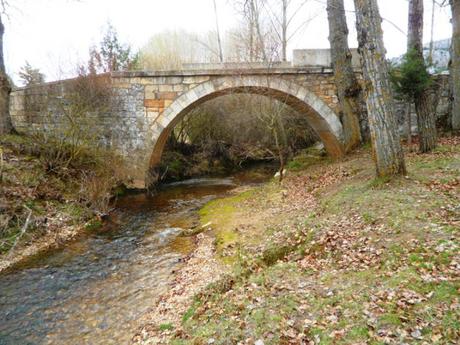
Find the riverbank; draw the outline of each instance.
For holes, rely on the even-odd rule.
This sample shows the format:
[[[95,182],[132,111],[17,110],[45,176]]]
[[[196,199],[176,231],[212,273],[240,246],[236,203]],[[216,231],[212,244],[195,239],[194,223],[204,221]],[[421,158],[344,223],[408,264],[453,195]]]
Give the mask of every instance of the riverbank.
[[[165,295],[164,303],[169,306],[166,311],[163,305],[154,306],[132,343],[139,344],[378,344],[454,344],[460,337],[460,256],[459,252],[460,202],[460,138],[441,138],[441,146],[430,154],[407,153],[408,175],[391,181],[375,179],[369,149],[364,149],[339,162],[332,163],[317,157],[303,157],[297,160],[281,185],[275,182],[208,203],[200,212],[202,223],[210,223],[211,229],[200,236],[197,253],[207,253],[204,257],[198,256],[193,265],[193,276],[202,277],[198,286],[188,279],[187,265],[179,271],[172,287],[176,291]],[[210,266],[223,268],[209,271],[208,260],[217,260]],[[180,300],[180,308],[173,308],[176,300]]]
[[[88,231],[93,231],[102,225],[100,208],[81,195],[89,191],[92,181],[88,178],[83,180],[82,175],[90,176],[90,168],[86,171],[70,167],[47,171],[44,159],[40,156],[41,152],[36,142],[27,137],[12,135],[0,138],[1,163],[0,176],[0,272],[19,265],[36,256],[49,250],[58,248]],[[111,197],[103,191],[100,196],[94,195],[92,200],[103,199],[103,203]],[[82,187],[84,183],[88,187]]]

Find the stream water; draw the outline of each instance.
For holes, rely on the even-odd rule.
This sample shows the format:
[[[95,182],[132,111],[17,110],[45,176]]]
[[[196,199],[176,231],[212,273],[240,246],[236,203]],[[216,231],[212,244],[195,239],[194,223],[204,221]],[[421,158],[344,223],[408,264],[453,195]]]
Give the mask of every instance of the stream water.
[[[228,178],[204,179],[195,179],[165,186],[158,194],[152,197],[144,193],[132,193],[117,201],[116,209],[101,232],[86,235],[62,249],[36,258],[21,268],[0,276],[0,345],[55,344],[128,344],[138,326],[137,321],[153,304],[155,300],[169,285],[173,277],[173,273],[181,264],[180,259],[193,250],[193,239],[179,236],[180,229],[196,226],[199,222],[197,210],[207,201],[221,196],[237,186],[264,182],[274,171],[269,167],[260,167]]]

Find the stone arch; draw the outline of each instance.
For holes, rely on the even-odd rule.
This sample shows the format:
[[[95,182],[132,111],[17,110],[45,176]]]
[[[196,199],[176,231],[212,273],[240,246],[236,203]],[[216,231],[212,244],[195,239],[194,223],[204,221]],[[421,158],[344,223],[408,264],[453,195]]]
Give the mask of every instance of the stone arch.
[[[158,174],[156,168],[161,159],[162,153],[168,137],[175,125],[189,112],[197,106],[213,98],[232,93],[244,93],[265,95],[281,101],[285,103],[301,113],[305,113],[311,126],[321,139],[329,155],[336,158],[342,157],[344,153],[343,144],[343,129],[338,117],[332,109],[313,92],[293,81],[286,80],[279,77],[255,75],[251,76],[230,76],[215,78],[200,84],[179,96],[173,102],[159,117],[156,121],[153,128],[153,151],[150,157],[145,181],[147,187],[157,182]]]

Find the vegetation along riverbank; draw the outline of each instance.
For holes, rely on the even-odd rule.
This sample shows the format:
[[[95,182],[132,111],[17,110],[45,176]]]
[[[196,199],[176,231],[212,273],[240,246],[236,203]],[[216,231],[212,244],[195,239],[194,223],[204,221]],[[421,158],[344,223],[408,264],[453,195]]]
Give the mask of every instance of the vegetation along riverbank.
[[[173,288],[167,293],[145,318],[143,326],[132,340],[134,344],[409,344],[455,344],[460,337],[460,261],[459,242],[460,216],[460,137],[441,138],[439,147],[429,154],[406,152],[409,174],[393,180],[375,178],[373,165],[366,147],[339,162],[332,163],[311,153],[298,156],[290,165],[286,179],[280,184],[276,181],[244,191],[237,191],[227,198],[211,201],[200,212],[202,221],[209,229],[199,235],[198,248],[182,271],[178,271]]]
[[[60,146],[55,140],[48,142],[42,138],[8,135],[0,137],[0,151],[1,155],[0,168],[0,271],[42,252],[59,246],[81,234],[95,230],[102,225],[102,219],[109,211],[111,199],[122,191],[122,171],[117,166],[107,163],[117,159],[114,154],[106,150],[82,145],[72,146],[62,142]]]

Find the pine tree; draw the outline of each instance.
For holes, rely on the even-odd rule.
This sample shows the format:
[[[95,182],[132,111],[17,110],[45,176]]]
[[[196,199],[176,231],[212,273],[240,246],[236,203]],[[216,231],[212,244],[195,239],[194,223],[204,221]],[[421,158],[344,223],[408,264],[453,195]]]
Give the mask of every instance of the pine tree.
[[[19,76],[24,86],[28,86],[40,84],[45,82],[45,78],[44,74],[40,72],[39,68],[34,68],[26,61],[25,65],[21,68],[19,72]]]

